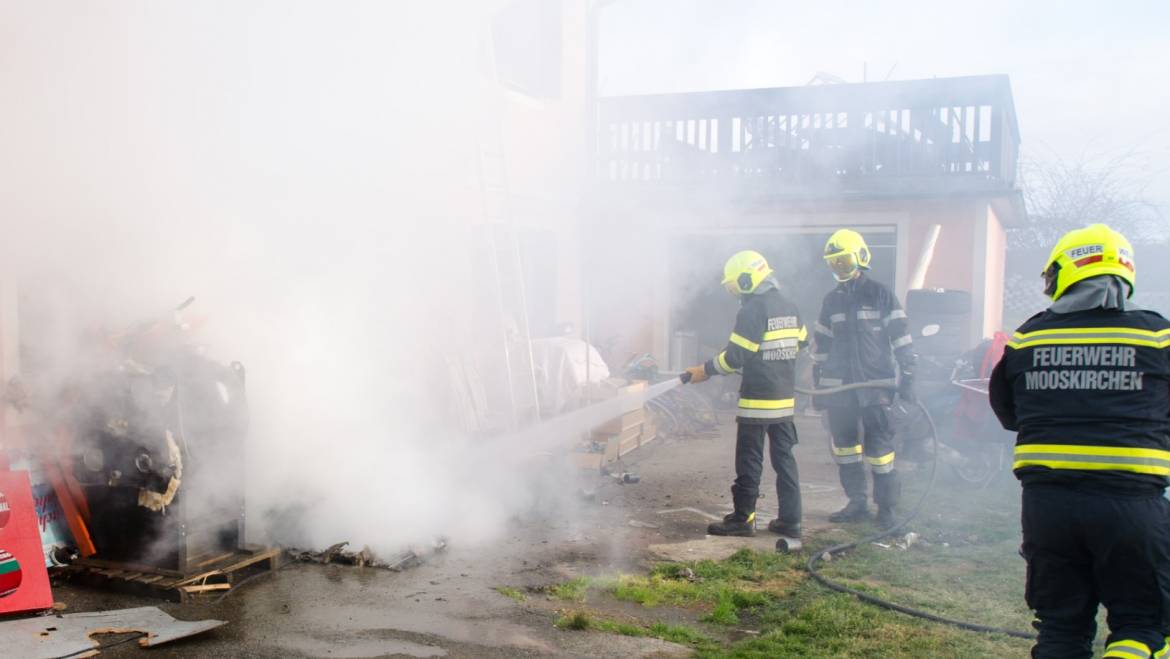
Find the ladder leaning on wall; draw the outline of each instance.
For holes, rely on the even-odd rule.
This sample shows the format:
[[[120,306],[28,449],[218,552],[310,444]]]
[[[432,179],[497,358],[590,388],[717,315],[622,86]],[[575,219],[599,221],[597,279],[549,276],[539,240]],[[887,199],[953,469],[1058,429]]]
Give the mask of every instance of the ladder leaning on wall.
[[[486,252],[486,258],[477,258],[476,262],[486,264],[491,273],[492,292],[499,326],[496,332],[502,355],[508,409],[508,427],[513,430],[540,421],[540,414],[530,330],[524,268],[518,233],[510,209],[506,171],[507,164],[502,151],[493,149],[491,145],[480,144],[480,184],[483,206],[481,231],[476,249]]]
[[[504,390],[506,425],[511,431],[540,421],[540,408],[531,338],[524,265],[519,233],[512,207],[503,130],[503,93],[489,42],[488,51],[492,88],[487,91],[491,101],[485,105],[478,147],[478,179],[481,197],[481,221],[475,237],[476,264],[485,269],[491,292],[496,327],[489,332],[497,346],[495,363],[502,365],[503,378],[488,378],[487,386],[496,385]]]

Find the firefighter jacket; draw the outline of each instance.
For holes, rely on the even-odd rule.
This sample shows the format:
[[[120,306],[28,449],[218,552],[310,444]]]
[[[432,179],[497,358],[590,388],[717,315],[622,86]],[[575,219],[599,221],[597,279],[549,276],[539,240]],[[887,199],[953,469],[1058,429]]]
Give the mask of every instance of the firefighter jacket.
[[[815,346],[812,356],[819,375],[818,387],[826,388],[846,384],[894,378],[896,361],[904,377],[911,377],[916,361],[906,315],[895,295],[882,284],[872,279],[863,271],[858,278],[839,284],[825,296],[819,318],[814,327]],[[862,389],[854,392],[816,397],[817,407],[833,406],[889,404],[892,400],[891,391],[884,389]]]
[[[1170,322],[1155,312],[1142,310],[1093,309],[1062,314],[1047,310],[1026,321],[1014,335],[990,378],[990,405],[1006,429],[1018,432],[1012,469],[1023,484],[1053,483],[1112,493],[1161,493],[1170,472]]]
[[[743,296],[733,331],[725,349],[704,365],[708,375],[742,372],[742,378],[737,415],[737,422],[752,424],[770,424],[794,414],[795,365],[797,353],[807,340],[807,333],[794,303],[780,293],[774,280],[766,280],[755,293]]]

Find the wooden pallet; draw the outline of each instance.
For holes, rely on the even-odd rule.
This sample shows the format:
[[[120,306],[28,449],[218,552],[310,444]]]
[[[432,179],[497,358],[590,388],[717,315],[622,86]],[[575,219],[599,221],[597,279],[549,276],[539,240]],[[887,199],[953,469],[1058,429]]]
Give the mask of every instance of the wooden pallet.
[[[185,575],[173,571],[87,558],[60,570],[60,574],[65,578],[107,589],[145,595],[184,603],[203,594],[219,595],[229,591],[246,579],[260,573],[274,571],[279,568],[283,557],[283,549],[257,547],[238,550],[203,563],[197,572]]]

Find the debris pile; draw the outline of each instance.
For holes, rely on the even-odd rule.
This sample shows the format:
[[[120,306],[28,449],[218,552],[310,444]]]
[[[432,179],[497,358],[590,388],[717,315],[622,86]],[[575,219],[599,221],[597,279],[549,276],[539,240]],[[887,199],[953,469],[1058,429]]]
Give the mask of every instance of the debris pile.
[[[410,547],[387,559],[380,558],[370,547],[366,546],[358,551],[346,550],[349,541],[334,544],[323,550],[306,550],[293,548],[288,550],[288,554],[292,561],[322,564],[340,564],[361,567],[371,567],[396,571],[402,571],[419,565],[446,549],[447,543],[445,539],[438,539],[429,546]]]

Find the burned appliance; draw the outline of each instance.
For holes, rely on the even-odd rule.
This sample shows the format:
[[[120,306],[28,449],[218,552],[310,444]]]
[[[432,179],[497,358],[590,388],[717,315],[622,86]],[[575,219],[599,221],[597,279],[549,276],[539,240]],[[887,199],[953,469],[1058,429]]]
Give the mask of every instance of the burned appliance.
[[[175,344],[149,351],[149,360],[127,358],[117,367],[99,375],[80,389],[82,398],[73,422],[72,475],[80,487],[89,513],[88,527],[97,553],[93,559],[186,574],[240,548],[244,535],[244,442],[248,425],[244,367],[237,362],[226,366],[209,359],[193,346]]]

